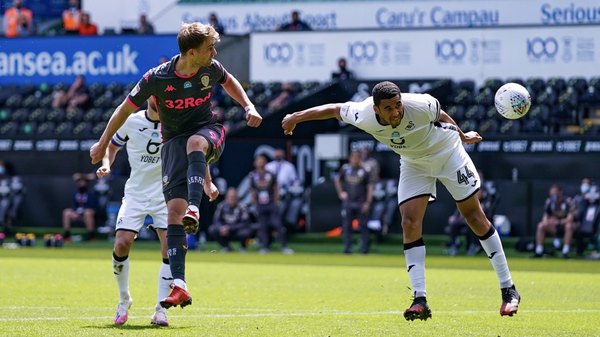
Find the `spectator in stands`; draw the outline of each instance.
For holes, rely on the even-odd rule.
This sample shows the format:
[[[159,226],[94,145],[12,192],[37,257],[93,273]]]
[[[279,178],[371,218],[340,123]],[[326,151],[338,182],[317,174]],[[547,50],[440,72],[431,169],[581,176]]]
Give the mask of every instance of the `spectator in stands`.
[[[33,24],[33,16],[32,11],[24,7],[22,0],[13,0],[13,6],[7,9],[4,14],[3,24],[6,37],[14,38],[15,37],[32,35],[34,31]]]
[[[3,228],[3,232],[7,237],[10,233],[12,228],[16,222],[17,215],[22,204],[24,193],[24,188],[20,178],[15,172],[14,168],[9,162],[0,160],[0,225]]]
[[[97,26],[90,21],[90,14],[86,12],[82,12],[81,15],[81,24],[79,28],[79,35],[86,36],[91,36],[98,35],[98,31]]]
[[[273,160],[266,164],[265,169],[275,175],[280,191],[286,189],[292,185],[298,180],[298,176],[296,168],[292,163],[285,159],[285,152],[283,148],[278,148],[274,150],[274,156]]]
[[[352,254],[352,237],[353,229],[352,222],[357,218],[361,234],[361,251],[364,255],[369,253],[370,237],[370,233],[367,224],[370,208],[373,198],[373,189],[368,172],[361,162],[361,155],[359,151],[352,151],[349,157],[349,162],[342,166],[334,182],[338,196],[342,203],[341,209],[344,244],[344,254]]]
[[[220,22],[216,14],[217,13],[212,12],[214,13],[210,13],[209,18],[209,24],[221,35],[225,35],[225,31],[224,27]]]
[[[209,234],[215,238],[220,245],[223,252],[228,252],[232,251],[230,243],[231,239],[240,240],[240,252],[245,252],[247,248],[247,242],[252,234],[252,230],[250,226],[250,219],[248,211],[245,205],[241,204],[238,199],[237,191],[233,186],[227,189],[225,200],[218,204],[213,219],[213,223],[209,228]]]
[[[307,23],[300,19],[300,13],[296,10],[294,10],[291,14],[291,22],[282,25],[276,30],[281,31],[311,31],[312,29]]]
[[[281,243],[281,251],[285,254],[292,254],[294,251],[287,246],[287,233],[286,229],[281,222],[279,208],[279,190],[276,178],[274,174],[266,170],[267,158],[263,155],[256,155],[254,162],[255,169],[249,173],[250,189],[253,204],[255,208],[259,226],[258,235],[262,247],[259,252],[262,254],[268,253],[271,241],[271,235],[272,231],[276,232]]]
[[[368,146],[364,146],[360,151],[362,164],[369,173],[372,182],[380,178],[380,165],[378,161],[372,155],[372,150]]]
[[[150,35],[154,34],[154,26],[147,20],[147,16],[145,14],[141,14],[139,18],[139,24],[137,29],[137,33],[141,35]]]
[[[63,28],[66,34],[73,34],[78,35],[81,22],[81,15],[82,13],[80,8],[80,4],[79,0],[69,0],[69,8],[65,9],[62,13]]]
[[[278,110],[282,108],[291,102],[295,96],[295,92],[292,83],[288,82],[282,83],[281,91],[278,96],[274,98],[269,102],[268,107],[269,111],[272,112]]]
[[[56,109],[64,108],[66,107],[67,112],[71,112],[75,111],[79,108],[83,108],[88,104],[90,99],[84,76],[78,75],[73,83],[67,91],[63,89],[56,91],[54,95],[52,103],[52,107]]]
[[[71,242],[71,227],[75,221],[82,221],[85,226],[87,233],[84,238],[86,241],[95,239],[95,230],[96,226],[95,221],[95,217],[97,206],[97,199],[94,192],[90,186],[90,181],[94,179],[94,175],[92,174],[74,173],[73,178],[76,184],[76,190],[73,194],[73,202],[72,207],[63,209],[62,222],[64,233],[65,242]]]
[[[591,238],[592,243],[595,243],[595,234],[598,228],[598,218],[600,207],[600,193],[598,190],[598,186],[589,178],[583,178],[580,185],[580,192],[573,197],[573,206],[577,208],[577,228],[575,232],[576,241],[577,245],[576,252],[578,256],[582,256],[586,247],[586,238]]]
[[[468,229],[468,225],[465,219],[457,209],[448,219],[448,225],[446,229],[450,236],[449,247],[449,255],[454,256],[458,253],[461,243],[459,236],[464,230],[465,236],[465,246],[467,250],[467,255],[474,255],[480,252],[482,247],[474,234]],[[477,191],[477,195],[484,213],[490,222],[493,222],[493,217],[499,200],[495,186],[492,181],[485,181],[483,173],[478,170],[481,181],[481,188]]]
[[[338,59],[338,70],[332,73],[332,80],[342,81],[348,79],[352,79],[355,77],[354,76],[353,72],[347,69],[347,63],[346,59],[342,57]]]
[[[537,225],[535,253],[533,257],[542,257],[544,253],[544,240],[547,234],[556,235],[559,230],[564,231],[564,239],[562,251],[562,256],[567,258],[570,250],[570,246],[576,226],[576,215],[570,202],[564,195],[561,187],[554,183],[550,188],[548,197],[545,203],[544,210],[544,214],[541,220]]]

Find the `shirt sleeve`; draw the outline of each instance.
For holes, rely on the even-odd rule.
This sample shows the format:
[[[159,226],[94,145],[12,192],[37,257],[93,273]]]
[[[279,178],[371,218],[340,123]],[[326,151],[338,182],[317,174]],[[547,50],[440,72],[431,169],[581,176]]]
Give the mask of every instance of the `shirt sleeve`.
[[[226,70],[221,63],[216,60],[213,59],[211,67],[212,75],[211,77],[214,78],[217,83],[222,84],[226,82],[228,78],[228,74]]]
[[[124,146],[129,139],[128,134],[128,119],[121,128],[119,128],[112,138],[111,143],[119,147],[120,147]]]
[[[129,94],[127,98],[129,102],[137,108],[143,105],[146,101],[153,94],[154,72],[154,68],[146,72]]]
[[[358,109],[356,102],[347,102],[342,105],[342,106],[340,110],[340,116],[343,122],[347,123],[348,124],[355,125],[355,124],[358,119],[359,112]]]
[[[438,122],[440,117],[440,105],[438,100],[432,96],[428,94],[425,94],[426,111],[428,115],[431,122]]]

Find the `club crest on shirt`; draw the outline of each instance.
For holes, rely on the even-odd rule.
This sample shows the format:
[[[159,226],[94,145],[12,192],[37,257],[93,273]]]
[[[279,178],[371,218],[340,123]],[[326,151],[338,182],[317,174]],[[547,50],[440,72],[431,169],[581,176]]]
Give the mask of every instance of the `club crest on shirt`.
[[[164,175],[162,179],[163,185],[164,186],[166,186],[169,182],[169,178],[166,174],[165,177]]]
[[[202,74],[200,78],[200,82],[202,86],[201,89],[203,90],[212,88],[211,87],[210,82],[210,78],[208,74]]]
[[[409,121],[407,126],[404,128],[407,130],[412,130],[415,126],[414,122],[413,121]]]
[[[184,84],[184,89],[190,88],[192,87],[192,83],[190,81],[186,81]]]

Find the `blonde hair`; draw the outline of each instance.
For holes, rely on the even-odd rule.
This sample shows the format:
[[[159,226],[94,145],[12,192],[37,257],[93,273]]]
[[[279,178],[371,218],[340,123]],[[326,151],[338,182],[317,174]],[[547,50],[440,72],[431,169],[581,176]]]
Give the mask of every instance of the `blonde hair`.
[[[179,49],[182,54],[188,51],[199,47],[209,38],[211,38],[218,42],[220,40],[219,33],[210,25],[204,24],[197,22],[192,22],[194,23],[183,24],[178,33],[177,38]]]

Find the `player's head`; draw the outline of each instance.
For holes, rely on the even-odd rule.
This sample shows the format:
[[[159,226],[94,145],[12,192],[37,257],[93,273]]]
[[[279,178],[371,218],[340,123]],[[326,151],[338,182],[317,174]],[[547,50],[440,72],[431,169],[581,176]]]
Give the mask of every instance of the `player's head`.
[[[238,197],[236,188],[234,187],[229,187],[227,190],[225,197],[226,202],[231,205],[236,205],[238,201]]]
[[[358,167],[360,165],[361,161],[361,154],[359,150],[352,150],[349,156],[349,161],[350,165],[354,167]]]
[[[393,127],[397,127],[400,123],[404,113],[404,108],[401,99],[401,91],[397,85],[388,81],[384,81],[375,85],[372,91],[372,95],[374,104],[374,109],[375,111],[383,121],[389,124]]]
[[[220,41],[219,34],[211,25],[207,25],[197,22],[187,24],[183,24],[178,33],[177,39],[179,48],[181,55],[189,56],[193,58],[197,58],[201,63],[206,63],[206,58],[209,62],[217,53],[215,49],[215,44]]]
[[[255,156],[254,163],[254,167],[257,169],[262,169],[266,166],[267,160],[266,156],[262,154],[259,154]]]

